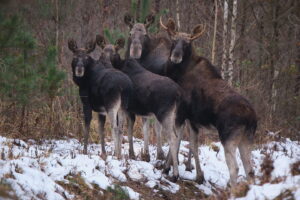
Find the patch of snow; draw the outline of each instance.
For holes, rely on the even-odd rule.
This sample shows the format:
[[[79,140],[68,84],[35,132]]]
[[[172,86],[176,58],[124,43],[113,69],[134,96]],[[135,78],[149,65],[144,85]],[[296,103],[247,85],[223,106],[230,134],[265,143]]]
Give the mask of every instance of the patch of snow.
[[[10,184],[18,197],[22,199],[66,199],[74,199],[74,196],[59,185],[58,181],[68,183],[68,176],[79,175],[91,189],[95,183],[104,190],[119,182],[127,183],[128,179],[133,181],[140,182],[153,191],[158,193],[161,189],[172,193],[176,193],[181,190],[179,184],[171,182],[167,179],[172,175],[172,167],[169,176],[162,174],[162,169],[158,167],[163,165],[163,161],[156,161],[156,147],[150,145],[150,162],[128,159],[128,143],[122,144],[123,159],[117,160],[113,155],[113,143],[109,142],[106,143],[107,158],[104,160],[100,157],[101,147],[99,144],[90,144],[88,148],[88,155],[82,155],[82,145],[77,139],[59,140],[49,140],[45,141],[41,144],[36,143],[33,139],[26,142],[16,139],[10,139],[0,136],[0,179],[3,179]],[[286,190],[290,190],[296,199],[300,199],[300,175],[294,176],[291,175],[291,165],[300,160],[300,143],[286,139],[284,141],[278,142],[272,142],[252,151],[252,159],[256,180],[255,184],[250,185],[250,188],[246,196],[239,199],[272,199],[276,197]],[[224,155],[224,149],[220,142],[211,144],[218,147],[218,153],[209,146],[204,145],[199,147],[200,164],[204,174],[205,179],[205,183],[200,185],[195,183],[196,188],[208,195],[213,195],[215,189],[226,188],[229,180],[229,174]],[[195,180],[196,176],[196,170],[187,171],[184,162],[187,159],[189,142],[182,141],[179,152],[179,173],[180,179],[189,180]],[[265,157],[266,153],[271,155],[274,166],[271,179],[274,183],[268,183],[260,185],[260,177],[262,174],[260,167]],[[134,138],[134,148],[137,156],[139,159],[143,148],[143,140]],[[130,187],[122,186],[128,193],[131,199],[141,199],[141,195],[132,190]],[[239,170],[239,180],[245,180],[245,173],[237,150]],[[166,156],[169,149],[167,145],[163,145],[163,150]],[[192,157],[192,165],[195,161]]]
[[[123,171],[127,168],[122,167],[121,165],[122,165],[121,161],[113,159],[112,156],[108,156],[107,160],[106,161],[107,165],[107,169],[110,175],[111,173],[112,177],[113,177],[121,182],[126,182],[127,180],[126,176],[125,175],[122,171]]]
[[[122,186],[123,189],[128,192],[129,198],[133,200],[139,200],[140,198],[140,194],[134,191],[134,190],[127,186]]]

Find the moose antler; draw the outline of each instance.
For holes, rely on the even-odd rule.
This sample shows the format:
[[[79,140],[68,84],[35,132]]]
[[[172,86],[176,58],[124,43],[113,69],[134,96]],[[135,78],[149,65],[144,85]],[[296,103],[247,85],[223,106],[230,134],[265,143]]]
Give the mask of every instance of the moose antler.
[[[94,52],[94,50],[96,46],[96,42],[94,40],[90,40],[87,44],[86,42],[86,46],[85,49],[87,53],[91,53],[93,50]]]
[[[96,41],[97,45],[101,47],[103,49],[105,45],[105,40],[104,36],[98,34],[97,36],[96,34]]]
[[[160,17],[160,24],[163,29],[167,30],[170,35],[175,35],[176,33],[175,29],[176,29],[174,20],[170,18],[169,17],[167,25],[164,25],[162,21],[162,17]]]
[[[160,24],[163,29],[168,30],[168,28],[164,25],[162,21],[162,17],[160,15]]]
[[[68,47],[74,54],[78,49],[77,44],[75,40],[73,39],[69,39],[68,42]]]
[[[200,37],[204,32],[206,28],[206,24],[202,25],[203,24],[199,25],[198,25],[194,28],[192,36],[190,38],[191,41],[196,39]]]

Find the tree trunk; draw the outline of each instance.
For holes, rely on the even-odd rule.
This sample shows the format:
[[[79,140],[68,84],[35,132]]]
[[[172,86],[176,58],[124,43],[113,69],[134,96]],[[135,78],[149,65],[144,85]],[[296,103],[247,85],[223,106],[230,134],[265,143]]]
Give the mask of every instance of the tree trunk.
[[[296,53],[297,51],[296,55],[295,62],[297,69],[296,81],[295,88],[295,96],[300,96],[300,29],[298,28],[296,32]],[[299,1],[295,4],[297,4],[297,10],[299,11],[300,7],[300,3]],[[296,16],[297,16],[299,20],[300,18],[300,12],[297,12],[296,11]]]
[[[276,106],[277,91],[276,82],[278,78],[279,74],[278,61],[279,54],[278,49],[278,39],[279,35],[278,24],[278,20],[277,20],[279,12],[279,3],[276,1],[274,1],[273,5],[273,9],[272,13],[273,17],[272,16],[273,33],[273,37],[271,41],[271,53],[272,51],[271,62],[272,83],[271,90],[271,100],[272,104],[271,113],[274,114],[276,110],[277,104]]]
[[[59,49],[59,11],[58,0],[55,0],[55,8],[56,12],[55,23],[56,29],[55,40],[56,52],[57,50],[56,54],[57,52],[56,59],[56,64],[60,63],[59,62],[59,54],[60,56]]]
[[[159,14],[160,8],[160,0],[155,0],[155,11],[156,15]]]
[[[227,58],[227,42],[228,26],[228,4],[227,0],[224,0],[224,6],[223,11],[224,9],[223,21],[224,19],[223,26],[223,48],[222,63],[221,67],[222,77],[225,78],[225,73],[227,69],[226,70]]]
[[[179,32],[181,25],[180,16],[179,9],[179,5],[180,7],[179,2],[179,0],[176,0],[176,17],[178,30]]]
[[[160,0],[155,0],[155,15],[158,16],[159,16],[160,8]],[[160,23],[156,23],[157,29],[158,31],[160,28]]]
[[[237,10],[237,0],[233,0],[233,9],[232,14],[231,31],[231,37],[229,51],[228,71],[228,80],[230,85],[232,86],[233,84],[233,72],[235,60],[234,59],[234,51],[236,40],[236,28]]]
[[[137,23],[138,22],[139,22],[140,19],[141,21],[140,17],[141,16],[140,13],[141,8],[140,10],[141,4],[141,0],[137,0],[136,14],[136,19],[135,17]]]
[[[243,62],[244,61],[247,59],[246,48],[244,48],[248,45],[246,45],[245,34],[246,23],[247,9],[247,1],[249,0],[242,0],[241,11],[242,11],[241,28],[240,34],[241,42],[240,55],[240,60],[238,70],[239,70],[238,77],[238,82],[241,83],[243,82]]]
[[[215,49],[216,43],[216,36],[217,28],[218,12],[218,0],[215,0],[215,12],[214,27],[213,41],[212,46],[212,64],[215,64],[215,60],[216,48]]]

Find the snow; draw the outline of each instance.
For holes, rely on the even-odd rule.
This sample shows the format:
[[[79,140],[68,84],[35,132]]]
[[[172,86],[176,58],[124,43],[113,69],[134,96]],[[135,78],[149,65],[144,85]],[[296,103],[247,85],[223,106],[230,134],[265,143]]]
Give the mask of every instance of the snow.
[[[130,198],[131,199],[136,200],[140,199],[140,194],[134,191],[134,190],[127,186],[123,186],[122,188],[127,192]]]
[[[11,185],[12,188],[20,199],[75,199],[75,195],[69,192],[59,185],[58,181],[69,183],[68,176],[79,175],[91,189],[95,185],[104,190],[117,184],[125,184],[126,186],[121,186],[128,194],[131,199],[140,199],[143,197],[133,189],[130,184],[126,184],[129,180],[140,183],[154,192],[161,190],[176,194],[180,191],[180,182],[174,183],[168,180],[172,173],[172,168],[169,175],[164,175],[161,168],[157,167],[164,163],[155,160],[156,150],[155,146],[150,145],[150,162],[145,162],[140,160],[143,144],[142,140],[134,139],[134,145],[138,160],[132,160],[128,158],[128,143],[122,144],[123,159],[118,160],[113,155],[113,144],[109,142],[105,143],[108,156],[104,159],[100,156],[101,149],[99,144],[90,144],[88,150],[88,155],[82,155],[82,145],[77,139],[59,140],[48,140],[39,144],[32,140],[24,141],[17,139],[11,139],[0,136],[0,180],[4,180]],[[245,197],[236,199],[274,199],[282,193],[289,190],[295,198],[300,200],[300,175],[291,176],[291,165],[296,162],[300,162],[300,143],[289,139],[284,139],[280,142],[271,142],[260,147],[252,151],[252,160],[256,178],[255,183],[248,186],[250,188]],[[208,146],[204,145],[199,147],[200,164],[204,173],[205,183],[200,185],[194,182],[195,187],[207,195],[214,195],[215,191],[221,189],[227,189],[227,184],[229,180],[229,174],[224,155],[224,149],[220,143],[216,142]],[[187,159],[188,151],[188,142],[182,141],[179,153],[179,174],[181,180],[195,180],[196,176],[196,171],[192,169],[192,172],[186,171],[184,163]],[[262,174],[260,167],[267,153],[270,155],[273,161],[274,169],[271,175],[271,181],[261,185],[260,178]],[[238,152],[237,151],[239,169],[239,180],[243,182],[245,175]],[[166,156],[169,147],[166,144],[163,148]],[[213,146],[217,147],[218,151],[214,150]],[[192,162],[194,165],[194,158]]]

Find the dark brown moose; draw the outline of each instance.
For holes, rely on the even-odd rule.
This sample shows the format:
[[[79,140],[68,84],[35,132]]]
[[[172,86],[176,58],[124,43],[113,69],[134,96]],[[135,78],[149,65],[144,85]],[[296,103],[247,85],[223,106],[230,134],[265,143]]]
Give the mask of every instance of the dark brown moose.
[[[247,99],[240,95],[223,80],[217,68],[206,59],[197,55],[191,43],[203,34],[205,28],[201,25],[196,26],[191,34],[177,32],[174,20],[169,19],[165,26],[161,21],[161,27],[167,31],[172,41],[172,47],[170,53],[169,61],[165,69],[166,74],[181,86],[184,92],[183,95],[187,103],[187,117],[190,123],[190,138],[192,150],[196,163],[197,181],[201,182],[204,180],[203,173],[200,167],[198,155],[197,133],[201,127],[213,125],[217,128],[221,142],[224,145],[226,162],[229,169],[231,185],[235,185],[237,180],[238,165],[236,159],[236,150],[239,149],[247,178],[250,178],[253,174],[251,163],[251,149],[257,125],[257,120],[255,111]]]

